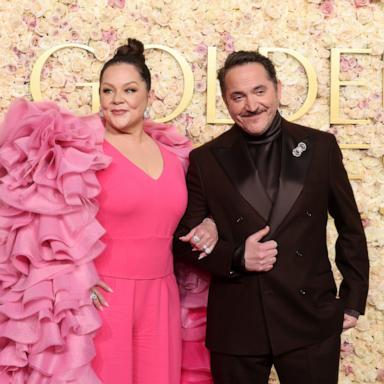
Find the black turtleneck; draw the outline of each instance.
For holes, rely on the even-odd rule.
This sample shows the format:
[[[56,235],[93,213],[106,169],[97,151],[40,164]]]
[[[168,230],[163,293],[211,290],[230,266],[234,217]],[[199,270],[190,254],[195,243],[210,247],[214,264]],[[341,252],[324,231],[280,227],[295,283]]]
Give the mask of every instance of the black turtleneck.
[[[251,157],[253,161],[259,177],[262,184],[273,204],[278,188],[280,171],[281,155],[281,115],[277,112],[269,128],[262,135],[252,135],[242,130],[242,134],[245,140]]]

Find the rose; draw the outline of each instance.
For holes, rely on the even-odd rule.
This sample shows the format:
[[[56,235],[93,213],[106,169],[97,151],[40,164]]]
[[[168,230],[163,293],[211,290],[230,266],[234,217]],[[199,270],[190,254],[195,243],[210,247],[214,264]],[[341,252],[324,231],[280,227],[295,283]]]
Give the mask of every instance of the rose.
[[[376,380],[381,383],[384,383],[384,368],[379,368],[377,371],[377,373]]]
[[[165,107],[162,101],[158,100],[156,100],[152,103],[151,108],[155,113],[158,117],[159,116],[163,117],[165,113]]]
[[[368,6],[370,4],[370,0],[356,0],[354,1],[355,7],[357,7],[358,8]]]
[[[99,41],[92,44],[92,45],[94,49],[94,54],[96,58],[100,61],[105,61],[107,58],[110,52],[110,45],[102,41]]]
[[[333,15],[334,13],[334,7],[331,1],[329,0],[325,0],[320,6],[320,10],[324,15],[325,17],[329,17]]]
[[[51,74],[51,84],[53,87],[60,88],[64,86],[66,81],[65,75],[62,69],[63,68],[54,68]]]
[[[102,31],[102,40],[107,43],[109,44],[114,43],[117,39],[117,31],[113,28],[112,27],[107,30]]]
[[[359,20],[361,24],[365,25],[370,23],[371,21],[372,23],[373,15],[371,9],[367,8],[363,8],[358,11],[358,20]]]
[[[108,0],[108,6],[111,6],[113,8],[118,8],[123,9],[125,5],[125,0]]]

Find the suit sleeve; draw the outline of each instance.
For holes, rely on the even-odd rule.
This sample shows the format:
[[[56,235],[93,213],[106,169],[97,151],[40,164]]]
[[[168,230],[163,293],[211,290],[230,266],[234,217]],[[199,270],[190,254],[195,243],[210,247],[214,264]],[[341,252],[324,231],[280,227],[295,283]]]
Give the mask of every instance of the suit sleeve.
[[[339,291],[339,296],[345,301],[345,308],[351,309],[363,314],[365,308],[368,291],[369,265],[368,254],[366,240],[360,217],[353,193],[352,188],[342,161],[342,154],[334,136],[332,140],[329,160],[330,178],[329,211],[334,220],[338,233],[338,237],[336,243],[336,264],[342,275],[342,280]]]
[[[225,239],[220,231],[220,225],[216,222],[219,233],[219,239],[215,247],[209,255],[198,261],[199,252],[193,251],[190,243],[183,242],[178,238],[186,234],[203,220],[206,216],[214,216],[210,210],[205,191],[203,178],[200,169],[200,165],[195,151],[192,151],[190,157],[190,163],[187,175],[188,203],[186,211],[178,226],[174,236],[173,247],[173,251],[176,261],[191,263],[215,275],[223,277],[231,277],[233,273],[231,269],[233,255],[236,246],[229,239]]]

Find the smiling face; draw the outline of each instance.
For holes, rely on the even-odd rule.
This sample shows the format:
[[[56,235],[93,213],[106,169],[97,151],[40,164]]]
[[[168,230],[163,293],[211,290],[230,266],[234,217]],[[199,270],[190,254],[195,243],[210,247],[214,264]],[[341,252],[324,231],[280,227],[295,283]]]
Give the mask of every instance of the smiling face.
[[[230,115],[235,122],[246,132],[253,135],[261,135],[269,128],[276,114],[279,105],[281,90],[281,85],[279,81],[276,86],[261,63],[248,63],[235,66],[229,70],[225,76],[225,84],[224,99]]]
[[[104,115],[106,127],[106,130],[122,132],[132,131],[142,127],[144,116],[144,112],[150,100],[152,93],[147,90],[145,82],[134,65],[123,63],[118,63],[108,67],[103,74],[100,85],[100,99],[101,109]]]

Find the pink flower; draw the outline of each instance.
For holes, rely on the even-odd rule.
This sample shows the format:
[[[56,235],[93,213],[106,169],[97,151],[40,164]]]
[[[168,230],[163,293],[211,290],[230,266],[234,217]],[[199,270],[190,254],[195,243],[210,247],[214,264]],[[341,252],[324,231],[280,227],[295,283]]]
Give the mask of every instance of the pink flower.
[[[112,7],[113,8],[118,8],[123,9],[125,5],[125,0],[108,0],[108,5]]]
[[[197,91],[200,92],[205,92],[206,90],[206,81],[200,80],[201,81],[197,81],[195,86]]]
[[[23,18],[24,23],[26,24],[29,30],[34,30],[37,24],[37,20],[35,15],[24,15]]]
[[[102,31],[102,40],[108,44],[113,43],[117,40],[117,32],[114,28],[110,28],[109,30]]]
[[[376,122],[383,123],[384,123],[384,112],[380,111],[378,111],[375,116],[374,118]]]
[[[235,49],[234,46],[233,42],[231,43],[226,43],[224,49],[227,53],[232,53],[234,50]]]
[[[352,366],[348,364],[349,365],[345,365],[342,367],[342,371],[343,370],[345,375],[348,376],[349,374],[353,374],[354,373],[353,368]]]
[[[201,42],[201,43],[198,44],[195,49],[195,52],[202,56],[207,54],[208,49],[207,45]]]
[[[326,0],[320,5],[320,9],[322,13],[323,13],[325,17],[329,17],[333,15],[334,11],[334,8],[332,3],[330,0]]]
[[[341,350],[343,357],[350,355],[354,352],[354,349],[352,344],[346,341],[344,341],[341,346]]]
[[[341,72],[348,72],[348,71],[350,68],[350,64],[349,60],[345,56],[341,56],[340,61]]]
[[[223,36],[224,44],[225,42],[224,48],[227,53],[231,53],[233,52],[235,48],[234,47],[234,40],[233,36],[229,33],[228,32],[224,32],[222,36]]]
[[[370,4],[370,0],[355,0],[354,3],[356,8],[364,7]]]
[[[369,105],[369,100],[367,99],[363,99],[365,100],[361,100],[358,104],[359,105],[357,105],[359,109],[368,109]]]
[[[80,39],[80,36],[78,32],[74,30],[73,29],[70,33],[71,35],[71,39],[74,41],[76,41]]]
[[[384,383],[384,368],[380,368],[379,370],[378,368],[377,374],[377,378],[376,378],[378,382]]]
[[[9,72],[13,73],[17,71],[17,67],[14,65],[7,65],[6,67]]]

